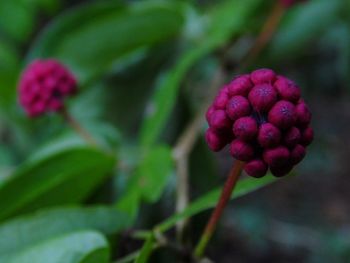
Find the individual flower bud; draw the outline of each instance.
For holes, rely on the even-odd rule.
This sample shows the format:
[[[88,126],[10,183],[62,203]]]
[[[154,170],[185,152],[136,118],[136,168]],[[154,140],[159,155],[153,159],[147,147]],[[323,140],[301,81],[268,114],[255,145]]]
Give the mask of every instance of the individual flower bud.
[[[214,101],[214,105],[216,109],[220,109],[225,110],[227,103],[229,99],[229,95],[226,92],[222,91],[224,92],[220,92],[218,96],[216,97]]]
[[[58,99],[53,99],[49,101],[48,105],[47,105],[50,110],[58,112],[56,111],[58,111],[62,109],[62,104],[60,100]]]
[[[250,92],[248,96],[249,100],[253,107],[256,111],[262,113],[262,112],[266,112],[276,103],[277,99],[277,93],[275,89],[269,84],[260,84],[256,86],[250,91]]]
[[[37,101],[31,105],[30,109],[27,109],[27,114],[31,117],[35,117],[45,113],[46,111],[46,106],[44,102],[39,100]],[[58,106],[59,106],[60,109],[62,106],[61,102]]]
[[[220,151],[227,143],[225,140],[226,138],[217,132],[210,128],[208,128],[205,135],[206,141],[210,149],[215,152]]]
[[[290,155],[290,163],[293,165],[295,165],[302,161],[306,154],[305,146],[304,148],[302,145],[298,144],[291,150]]]
[[[314,135],[313,129],[311,127],[307,127],[306,129],[302,131],[301,138],[301,144],[304,146],[308,146],[313,141]]]
[[[277,146],[279,147],[268,149],[266,149],[263,153],[263,160],[270,166],[277,167],[285,165],[288,161],[290,156],[290,152],[289,151],[286,147],[282,146]]]
[[[248,141],[253,139],[256,135],[258,131],[258,128],[257,123],[255,119],[251,117],[241,117],[234,122],[233,128],[233,132],[236,137],[242,140]]]
[[[206,119],[209,124],[211,116],[216,110],[215,108],[212,104],[208,109],[206,113]]]
[[[234,139],[236,140],[233,140],[230,146],[230,151],[232,156],[238,160],[243,161],[250,161],[254,156],[254,149],[251,144],[248,143],[238,139]]]
[[[233,96],[239,95],[243,96],[247,96],[253,85],[250,79],[250,77],[247,73],[247,75],[243,75],[236,78],[228,85],[228,90],[230,95]]]
[[[263,160],[259,159],[255,159],[245,164],[244,169],[247,174],[253,177],[259,178],[264,176],[266,173],[268,169],[268,167],[266,163]]]
[[[270,167],[270,170],[272,174],[276,177],[282,177],[286,175],[293,169],[293,165],[289,163],[286,163],[285,165],[274,167]]]
[[[280,143],[281,137],[281,133],[279,129],[273,125],[269,123],[263,123],[260,127],[258,133],[258,141],[260,145],[261,146],[267,148],[275,147],[276,146]]]
[[[226,107],[226,111],[230,119],[234,121],[241,117],[249,115],[251,112],[251,108],[249,102],[245,97],[241,96],[233,96],[228,102]]]
[[[214,130],[219,130],[230,129],[231,125],[232,125],[230,120],[224,110],[216,110],[211,114],[209,124]]]
[[[295,127],[293,127],[286,131],[286,132],[284,136],[284,144],[288,147],[292,148],[296,146],[299,142],[301,138],[301,134],[299,129]]]
[[[260,69],[253,71],[251,74],[251,78],[252,82],[256,85],[261,84],[270,84],[270,85],[275,81],[276,75],[274,71],[270,69]]]
[[[287,129],[291,127],[295,124],[296,120],[295,107],[291,102],[283,100],[281,100],[276,103],[271,109],[268,114],[268,121],[277,127],[281,129]]]
[[[68,97],[75,94],[77,90],[77,86],[75,78],[69,70],[59,62],[53,59],[48,59],[44,60],[36,60],[29,64],[22,74],[19,83],[19,100],[29,117],[35,117],[51,111],[58,112],[64,107],[64,100]]]
[[[219,94],[224,94],[230,96],[229,92],[229,88],[228,85],[225,85],[220,91],[219,89]]]
[[[303,102],[298,103],[295,108],[295,112],[297,117],[297,124],[301,126],[305,126],[309,125],[311,121],[312,115],[307,105],[302,101]]]
[[[300,99],[301,93],[300,88],[292,81],[284,77],[280,76],[279,75],[275,83],[274,82],[274,86],[278,92],[279,96],[283,99],[295,103]]]

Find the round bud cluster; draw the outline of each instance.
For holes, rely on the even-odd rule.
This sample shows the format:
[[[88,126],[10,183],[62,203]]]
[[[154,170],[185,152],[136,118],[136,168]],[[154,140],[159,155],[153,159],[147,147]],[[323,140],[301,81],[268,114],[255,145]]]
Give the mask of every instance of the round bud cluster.
[[[300,2],[304,2],[307,0],[281,0],[279,1],[283,4],[282,5],[288,8]]]
[[[277,75],[271,69],[259,69],[250,74],[238,76],[222,88],[207,112],[206,117],[209,127],[206,133],[206,141],[211,150],[219,151],[230,143],[230,151],[232,156],[237,159],[246,162],[244,170],[250,175],[256,177],[261,177],[265,175],[268,169],[277,177],[285,175],[303,159],[306,153],[306,147],[313,141],[313,131],[310,125],[311,113],[307,105],[301,98],[301,92],[298,86],[292,81],[282,76]]]
[[[57,61],[52,59],[48,59],[46,60],[36,60],[29,64],[22,74],[19,83],[19,102],[24,108],[29,117],[35,117],[51,111],[58,112],[64,107],[64,99],[67,97],[75,94],[77,90],[77,86],[75,78],[71,72],[67,68]]]

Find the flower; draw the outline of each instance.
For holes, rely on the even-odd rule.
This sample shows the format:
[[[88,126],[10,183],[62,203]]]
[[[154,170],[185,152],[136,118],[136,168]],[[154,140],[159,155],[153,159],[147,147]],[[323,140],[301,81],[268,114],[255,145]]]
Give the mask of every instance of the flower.
[[[20,78],[18,90],[19,92],[19,101],[22,106],[29,117],[36,117],[49,112],[57,112],[63,109],[65,98],[74,95],[77,91],[77,84],[74,76],[66,67],[56,60],[52,59],[45,59],[47,60],[38,59],[29,64],[22,73]]]
[[[238,76],[220,90],[218,95],[206,113],[209,128],[206,133],[206,140],[209,147],[212,151],[219,151],[229,144],[231,155],[238,160],[246,162],[244,169],[249,176],[263,177],[269,168],[273,175],[280,177],[285,175],[306,156],[306,147],[313,141],[313,130],[310,126],[311,118],[311,113],[306,103],[301,97],[301,90],[291,79],[277,75],[272,69],[258,69],[249,74]]]

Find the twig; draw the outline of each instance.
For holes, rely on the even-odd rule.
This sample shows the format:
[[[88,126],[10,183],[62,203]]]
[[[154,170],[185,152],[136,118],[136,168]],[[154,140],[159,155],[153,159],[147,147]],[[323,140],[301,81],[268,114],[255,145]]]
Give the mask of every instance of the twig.
[[[218,88],[223,84],[226,75],[223,68],[220,66],[216,72],[215,72],[210,85],[208,95],[206,100],[203,104],[193,120],[192,121],[181,135],[178,140],[175,146],[173,151],[175,159],[179,158],[180,156],[187,155],[190,153],[198,136],[198,133],[201,129],[202,125],[204,121],[204,116],[207,109]]]
[[[113,263],[127,263],[131,262],[137,258],[140,253],[140,250],[138,250],[134,252],[120,259],[119,259]]]
[[[146,230],[136,230],[132,232],[131,232],[130,236],[135,239],[144,240],[146,240],[151,234],[152,236],[152,231]]]
[[[240,64],[240,68],[243,69],[247,67],[260,53],[271,39],[275,32],[284,14],[286,9],[285,8],[281,3],[281,1],[276,1],[275,5],[263,26],[262,30],[260,32],[252,47],[247,54],[242,60]]]
[[[224,186],[219,200],[216,206],[198,243],[195,250],[195,257],[199,259],[203,256],[207,245],[213,234],[219,220],[227,204],[230,199],[232,192],[237,182],[242,170],[244,163],[240,161],[236,160],[231,170],[226,182]]]
[[[187,207],[189,200],[189,186],[188,181],[189,173],[187,167],[188,169],[188,158],[185,156],[183,156],[177,160],[177,165],[176,163],[177,169],[177,196],[176,211],[182,211]],[[182,220],[177,223],[176,227],[177,231],[177,239],[181,242],[185,242],[184,232],[186,232],[186,229],[188,221],[186,220]]]
[[[68,112],[66,108],[63,108],[60,113],[70,126],[87,142],[92,145],[96,146],[97,144],[96,140],[91,136],[91,134],[86,131],[79,123],[76,119],[74,119],[72,115]]]
[[[152,251],[159,248],[166,247],[171,249],[179,253],[184,253],[185,251],[181,248],[183,247],[179,246],[175,243],[173,243],[162,233],[154,229],[152,233],[152,231],[137,231],[131,236],[134,238],[140,239],[138,238],[144,239],[148,237],[150,236],[148,235],[154,235],[155,241],[155,243],[152,248]],[[129,254],[122,258],[115,261],[114,263],[128,263],[133,261],[138,258],[141,252],[141,249],[140,249]]]
[[[200,133],[201,128],[204,122],[204,118],[203,117],[211,99],[214,95],[217,88],[220,87],[224,80],[225,76],[223,69],[220,67],[214,75],[209,89],[209,93],[208,99],[201,108],[198,113],[180,137],[174,148],[173,153],[174,158],[176,162],[177,178],[177,191],[176,212],[180,213],[187,207],[189,200],[189,184],[188,179],[189,175],[188,170],[188,163],[189,155]],[[177,236],[179,240],[183,240],[183,235],[185,230],[188,223],[188,219],[184,219],[179,221],[176,226],[177,232]]]

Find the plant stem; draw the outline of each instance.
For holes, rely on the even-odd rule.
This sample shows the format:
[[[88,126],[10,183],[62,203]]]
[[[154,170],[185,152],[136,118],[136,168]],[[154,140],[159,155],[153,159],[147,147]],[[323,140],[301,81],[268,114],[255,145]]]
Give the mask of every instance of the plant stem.
[[[152,231],[148,230],[138,230],[131,233],[131,237],[135,239],[143,240],[147,239],[151,234],[152,236]]]
[[[207,245],[213,234],[219,220],[227,204],[230,199],[232,192],[236,184],[241,173],[242,169],[244,165],[244,162],[236,160],[234,164],[227,179],[218,202],[216,206],[198,243],[195,250],[195,257],[199,259],[203,256]]]
[[[139,256],[140,252],[140,250],[139,250],[137,251],[136,251],[120,259],[119,259],[113,263],[129,263],[133,261]]]
[[[187,207],[189,200],[189,184],[188,180],[189,176],[188,167],[188,159],[186,155],[184,158],[179,158],[177,161],[177,195],[176,210],[177,212],[181,212]],[[176,226],[177,231],[177,238],[181,243],[185,243],[185,237],[184,233],[186,232],[187,222],[188,224],[187,220],[180,220]]]
[[[177,200],[176,209],[177,213],[181,213],[187,206],[189,197],[188,191],[188,159],[196,140],[198,137],[202,126],[204,122],[203,117],[207,108],[210,104],[208,99],[203,105],[199,112],[187,127],[184,132],[180,137],[174,148],[173,153],[176,162],[178,179],[177,194]],[[265,47],[272,37],[277,28],[280,21],[286,9],[278,2],[273,8],[253,46],[249,51],[240,64],[241,71],[253,61]],[[216,73],[213,78],[208,98],[214,97],[216,89],[221,85],[225,78],[225,73],[221,66],[220,68]],[[177,236],[181,239],[188,220],[184,220],[177,223]]]
[[[63,117],[72,128],[87,142],[92,145],[96,146],[97,144],[96,140],[91,136],[89,132],[86,131],[72,115],[68,112],[66,108],[61,109],[61,113]]]
[[[204,118],[203,117],[210,103],[209,101],[214,97],[217,90],[224,81],[225,77],[225,72],[221,66],[215,73],[212,78],[209,90],[208,99],[204,102],[199,111],[194,118],[186,128],[179,138],[173,150],[173,155],[176,162],[177,178],[177,189],[176,212],[181,213],[188,206],[189,200],[189,182],[188,161],[191,151],[194,146],[204,122]],[[183,243],[186,241],[184,233],[186,228],[188,224],[188,219],[178,221],[176,228],[178,240]]]
[[[243,69],[247,67],[260,53],[271,39],[273,36],[280,22],[280,21],[284,14],[286,9],[285,8],[280,2],[281,1],[276,1],[275,5],[263,26],[261,31],[255,42],[245,58],[244,58],[242,63],[241,61],[241,69]]]

